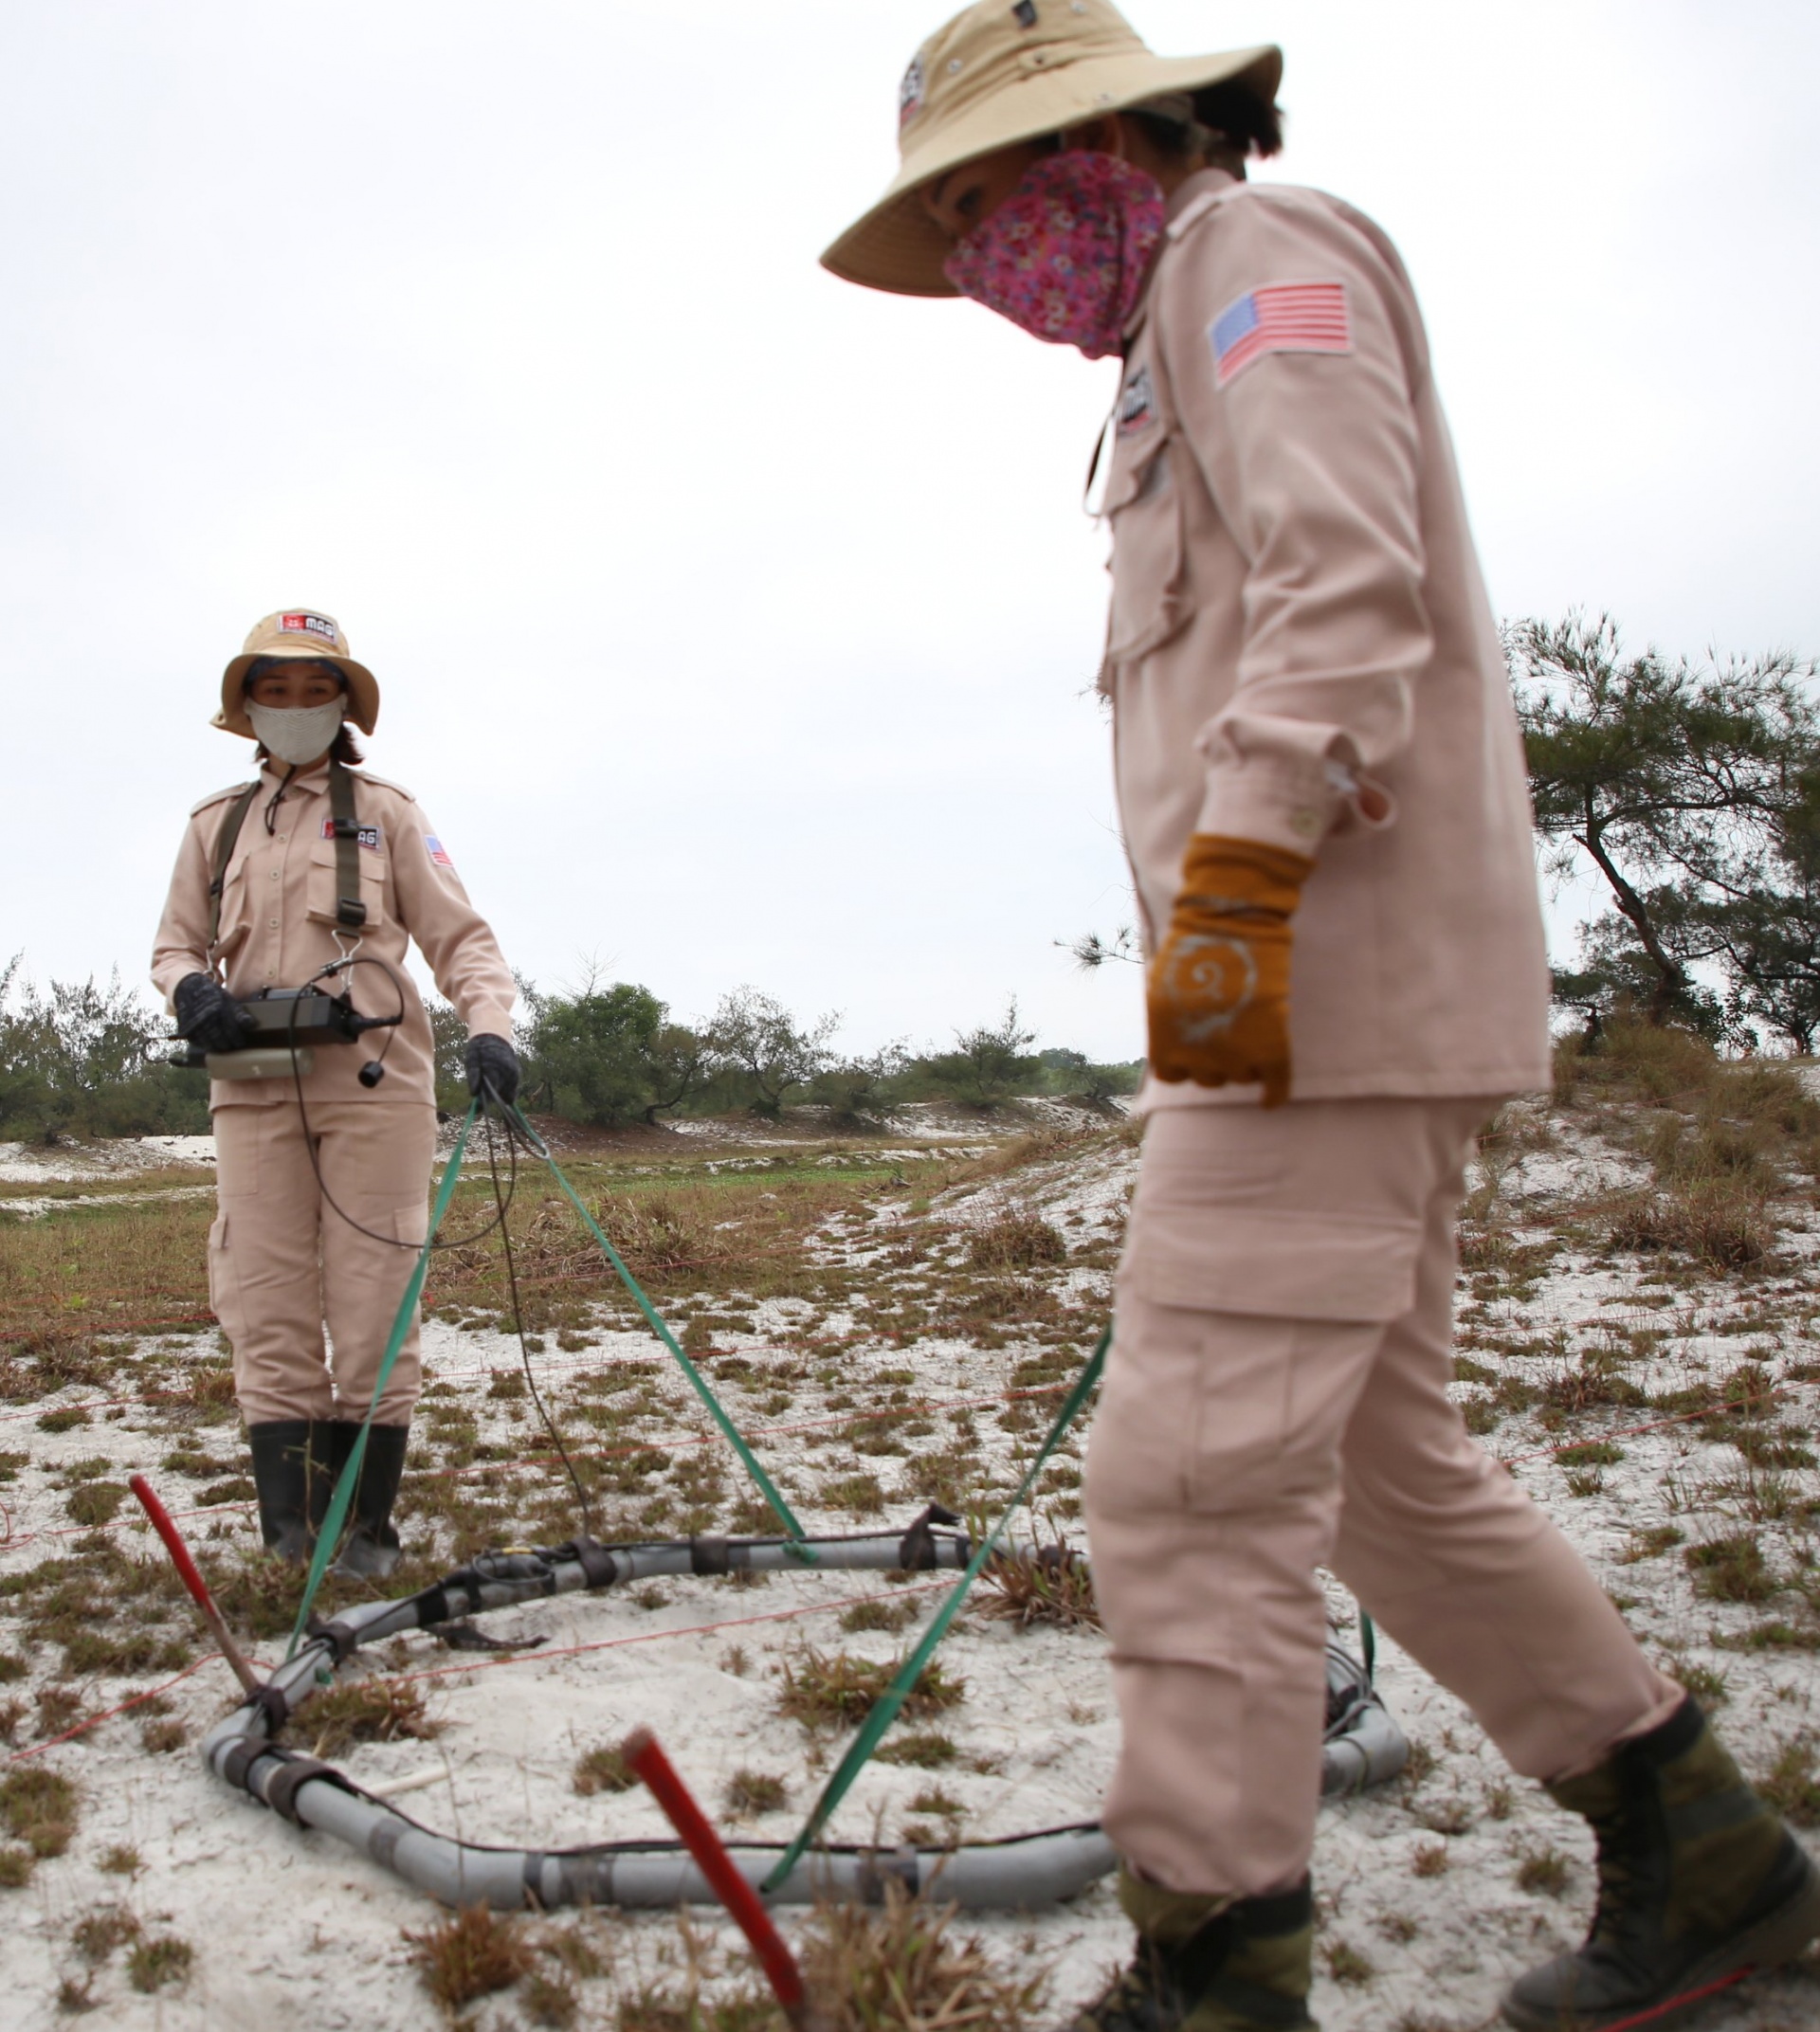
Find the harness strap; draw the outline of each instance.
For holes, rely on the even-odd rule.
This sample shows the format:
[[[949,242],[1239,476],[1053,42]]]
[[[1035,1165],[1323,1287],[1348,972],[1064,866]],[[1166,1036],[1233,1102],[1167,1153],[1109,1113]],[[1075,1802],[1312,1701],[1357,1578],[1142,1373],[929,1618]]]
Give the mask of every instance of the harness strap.
[[[256,779],[238,795],[225,815],[216,839],[209,891],[209,912],[208,945],[210,954],[219,935],[222,899],[226,874],[246,815],[261,787]]]
[[[336,855],[337,893],[337,924],[343,929],[357,930],[366,925],[367,912],[361,898],[358,834],[352,773],[337,760],[331,758],[329,765],[329,793]]]

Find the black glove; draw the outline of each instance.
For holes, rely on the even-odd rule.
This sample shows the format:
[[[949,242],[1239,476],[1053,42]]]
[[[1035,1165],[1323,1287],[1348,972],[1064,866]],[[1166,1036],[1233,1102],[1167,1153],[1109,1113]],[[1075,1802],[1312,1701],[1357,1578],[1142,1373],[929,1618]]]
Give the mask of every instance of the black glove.
[[[482,1032],[469,1038],[465,1052],[465,1071],[471,1096],[482,1098],[483,1086],[502,1104],[514,1103],[519,1091],[520,1075],[518,1057],[509,1042],[496,1035]]]
[[[173,996],[178,1034],[207,1053],[233,1051],[244,1046],[251,1022],[221,984],[206,973],[193,972],[178,982]]]

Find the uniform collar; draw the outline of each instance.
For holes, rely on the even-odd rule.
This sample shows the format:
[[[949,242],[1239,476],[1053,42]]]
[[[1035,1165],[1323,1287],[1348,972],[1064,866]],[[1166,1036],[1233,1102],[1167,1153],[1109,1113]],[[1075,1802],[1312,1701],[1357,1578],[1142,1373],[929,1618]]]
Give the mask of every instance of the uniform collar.
[[[285,783],[285,766],[269,756],[261,764],[261,781],[271,789],[284,789],[287,794],[302,791],[318,794],[326,792],[328,778],[328,757],[297,772]]]
[[[1229,171],[1210,167],[1192,173],[1168,195],[1165,208],[1165,237],[1155,257],[1138,302],[1122,330],[1127,354],[1144,323],[1156,273],[1169,243],[1168,227],[1201,198],[1216,193],[1239,181]]]

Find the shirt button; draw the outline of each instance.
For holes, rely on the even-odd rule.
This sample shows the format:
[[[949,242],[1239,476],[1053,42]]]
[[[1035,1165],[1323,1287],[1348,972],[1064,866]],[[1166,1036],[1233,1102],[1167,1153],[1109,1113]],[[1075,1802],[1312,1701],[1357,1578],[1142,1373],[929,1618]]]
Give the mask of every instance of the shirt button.
[[[270,879],[276,880],[281,879],[280,870],[274,868],[271,872]]]
[[[276,916],[268,920],[268,926],[272,929],[278,929],[280,921]]]

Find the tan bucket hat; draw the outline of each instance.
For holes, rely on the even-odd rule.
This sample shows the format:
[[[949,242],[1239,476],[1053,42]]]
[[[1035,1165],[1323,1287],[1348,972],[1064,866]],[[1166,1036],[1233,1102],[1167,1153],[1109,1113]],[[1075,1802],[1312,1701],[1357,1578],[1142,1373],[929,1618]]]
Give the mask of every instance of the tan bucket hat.
[[[941,270],[952,248],[917,199],[919,188],[966,160],[1171,94],[1238,81],[1271,104],[1282,75],[1282,51],[1270,45],[1190,59],[1155,56],[1109,0],[983,0],[957,15],[924,43],[904,73],[900,95],[901,169],[882,199],[822,254],[821,263],[839,277],[877,289],[922,297],[957,294]]]
[[[221,707],[210,724],[250,738],[257,738],[246,709],[245,681],[248,670],[261,659],[306,658],[332,661],[346,679],[347,717],[364,733],[373,733],[380,703],[379,688],[370,670],[351,658],[345,635],[335,618],[312,609],[290,608],[264,616],[246,636],[242,652],[228,664],[223,676]]]

